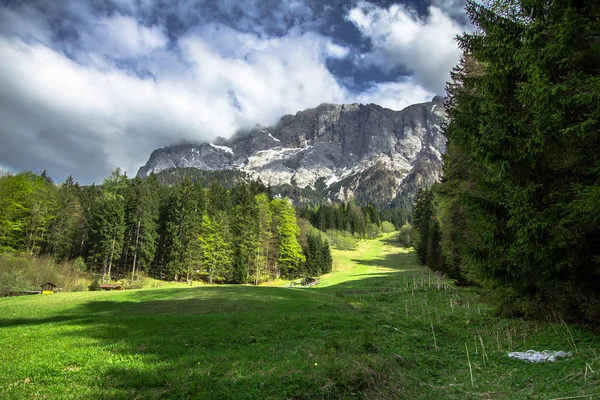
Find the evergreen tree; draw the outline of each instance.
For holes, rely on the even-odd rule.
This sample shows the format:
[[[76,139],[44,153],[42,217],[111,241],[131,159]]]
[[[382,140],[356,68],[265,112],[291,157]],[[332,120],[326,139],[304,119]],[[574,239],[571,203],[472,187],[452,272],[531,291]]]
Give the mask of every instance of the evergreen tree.
[[[56,215],[49,229],[48,245],[47,252],[60,260],[73,258],[77,254],[81,244],[86,227],[86,222],[84,212],[78,197],[79,186],[70,175],[58,189],[57,196],[57,206]]]
[[[323,266],[323,244],[320,235],[314,234],[310,234],[307,239],[308,239],[308,243],[307,250],[305,253],[306,261],[306,272],[308,276],[319,276],[322,274]]]
[[[470,2],[467,8],[470,18],[479,29],[460,38],[459,43],[466,55],[453,74],[453,83],[448,86],[450,123],[446,129],[451,157],[447,158],[444,173],[457,183],[455,191],[448,191],[448,184],[440,194],[444,217],[441,232],[451,232],[447,224],[456,221],[465,226],[466,235],[442,235],[442,249],[464,268],[468,259],[468,275],[480,282],[503,290],[523,312],[548,307],[558,307],[591,319],[600,317],[600,302],[596,301],[600,292],[600,200],[600,137],[598,133],[600,122],[600,47],[597,42],[600,32],[600,3],[590,1],[570,1],[514,0],[489,4]],[[466,174],[462,172],[468,166],[473,168]]]
[[[129,239],[125,257],[126,261],[128,254],[131,261],[131,272],[132,280],[134,279],[136,270],[147,270],[155,256],[158,233],[157,234],[159,211],[159,187],[155,175],[152,174],[148,179],[143,181],[138,176],[130,181],[125,200],[126,220],[126,235]]]
[[[270,200],[266,193],[261,193],[254,197],[257,205],[259,237],[258,236],[259,246],[259,254],[254,273],[254,283],[258,284],[261,279],[263,273],[267,274],[269,270],[269,253],[271,249],[272,231],[272,224],[273,218],[270,206]]]
[[[90,225],[90,238],[93,244],[92,247],[93,260],[97,263],[101,263],[103,270],[103,281],[111,279],[112,267],[120,256],[122,249],[125,229],[124,210],[124,202],[122,196],[107,192],[103,192],[101,196],[96,199]]]
[[[94,261],[103,265],[103,280],[111,280],[112,269],[113,265],[118,261],[122,253],[125,229],[125,204],[124,197],[127,186],[127,177],[117,168],[110,176],[103,181],[100,195],[94,198],[92,214],[90,224],[90,236]]]
[[[433,191],[430,189],[419,189],[415,198],[414,209],[414,235],[413,233],[414,246],[421,264],[426,265],[427,263],[427,248],[429,241],[430,226],[432,219],[434,210],[433,207]]]
[[[234,261],[233,282],[238,283],[248,283],[250,280],[250,271],[255,269],[258,264],[259,248],[259,222],[258,207],[256,201],[247,184],[242,183],[235,186],[231,192],[231,202],[232,206],[231,215],[231,224],[232,234],[236,239],[234,242]]]
[[[189,282],[194,270],[194,265],[198,265],[201,256],[200,250],[197,246],[203,214],[206,206],[204,192],[199,182],[194,183],[187,177],[183,182],[175,187],[168,199],[162,214],[164,226],[161,230],[163,236],[162,243],[163,248],[161,252],[164,265],[163,274],[173,279],[178,280],[185,274]]]
[[[232,260],[232,250],[230,234],[226,216],[224,212],[220,211],[211,219],[208,215],[204,215],[202,220],[201,235],[199,239],[202,253],[202,261],[203,267],[208,276],[209,284],[213,284],[216,281],[222,282],[230,280],[232,270],[231,266]]]
[[[322,267],[322,274],[324,274],[332,272],[333,260],[328,240],[325,240],[322,247],[321,263]]]
[[[290,201],[286,199],[274,199],[271,204],[277,234],[278,252],[278,265],[281,276],[292,278],[298,276],[302,265],[305,261],[305,257],[298,241],[299,230],[296,219],[295,211]]]

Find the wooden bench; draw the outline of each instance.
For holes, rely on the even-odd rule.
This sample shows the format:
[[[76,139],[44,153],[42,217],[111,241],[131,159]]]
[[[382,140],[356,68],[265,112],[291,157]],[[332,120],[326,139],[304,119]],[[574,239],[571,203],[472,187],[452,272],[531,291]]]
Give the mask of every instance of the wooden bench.
[[[124,288],[122,285],[118,284],[100,284],[99,286],[101,290],[124,290]]]

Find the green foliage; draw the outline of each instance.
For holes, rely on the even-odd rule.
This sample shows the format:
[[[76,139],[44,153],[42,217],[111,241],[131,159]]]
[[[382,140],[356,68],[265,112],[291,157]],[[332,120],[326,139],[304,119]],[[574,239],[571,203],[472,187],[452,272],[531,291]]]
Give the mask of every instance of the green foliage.
[[[88,290],[91,291],[100,291],[100,278],[96,277],[95,277],[88,287]]]
[[[566,316],[591,320],[600,289],[600,199],[598,188],[600,180],[600,49],[597,39],[600,34],[600,5],[596,2],[547,2],[535,0],[517,0],[509,2],[493,2],[492,6],[471,2],[467,8],[470,18],[479,29],[458,39],[465,54],[460,66],[453,71],[453,83],[448,86],[450,122],[446,129],[448,148],[444,169],[444,181],[436,191],[436,212],[432,219],[440,224],[442,254],[448,270],[502,291],[519,311],[539,314],[560,311]],[[417,222],[415,205],[415,226],[419,231],[422,262],[424,245],[423,217]],[[440,256],[436,253],[428,258],[432,261]]]
[[[336,248],[342,250],[353,250],[357,248],[357,240],[351,233],[344,231],[332,230],[328,230],[326,233],[329,243]]]
[[[377,224],[368,222],[366,225],[366,234],[367,238],[372,239],[377,237],[381,235],[382,232],[380,228]]]
[[[396,228],[393,223],[387,221],[383,221],[381,225],[381,232],[384,233],[390,233],[396,231]]]
[[[298,239],[298,228],[294,209],[287,200],[272,200],[266,187],[259,182],[238,181],[229,190],[214,180],[207,190],[200,181],[186,178],[169,187],[162,186],[153,173],[147,179],[129,178],[117,168],[100,186],[81,187],[70,177],[58,187],[44,174],[39,176],[29,172],[16,175],[4,174],[0,178],[0,252],[50,257],[59,261],[74,260],[75,269],[102,274],[103,280],[115,278],[140,283],[137,274],[144,273],[161,279],[184,280],[191,284],[194,279],[204,279],[211,283],[258,283],[282,276],[292,277],[302,273],[304,258]]]
[[[274,225],[278,244],[277,249],[278,257],[277,262],[281,276],[291,278],[299,276],[301,272],[301,266],[306,260],[301,247],[298,241],[300,230],[297,224],[295,211],[290,201],[286,199],[274,199],[271,204]]]
[[[325,274],[328,273],[332,272],[333,263],[333,259],[330,248],[328,240],[326,239],[323,243],[321,251],[321,273]]]
[[[50,282],[56,285],[63,291],[72,291],[85,290],[89,282],[85,275],[80,271],[74,268],[70,262],[64,262],[56,263],[51,258],[43,257],[34,258],[29,256],[0,255],[0,296],[8,295],[12,292],[29,291],[39,291],[42,284]]]
[[[87,270],[87,266],[85,263],[84,259],[81,257],[77,257],[73,262],[73,268],[78,271],[80,272],[84,272]]]
[[[415,198],[414,209],[414,225],[415,233],[413,236],[413,245],[416,250],[418,258],[423,265],[427,265],[427,247],[429,243],[430,226],[432,222],[434,214],[433,199],[433,189],[419,189]]]
[[[14,252],[35,255],[39,254],[46,243],[46,235],[49,227],[55,216],[55,210],[56,206],[55,197],[56,188],[47,179],[29,172],[24,172],[14,176],[6,175],[0,177],[0,249],[4,252]]]
[[[408,224],[405,224],[405,225],[401,227],[400,232],[398,236],[399,243],[402,247],[407,248],[413,246],[413,229],[412,225]]]
[[[80,189],[78,184],[74,181],[72,177],[68,177],[64,183],[60,185],[56,194],[56,199],[57,205],[56,214],[49,228],[47,252],[51,254],[56,258],[62,260],[72,258],[78,251],[81,244],[85,239],[86,225],[86,220],[83,208],[79,199],[78,194]]]
[[[328,205],[304,205],[298,208],[298,213],[299,217],[307,219],[315,227],[323,232],[330,230],[335,230],[348,231],[360,237],[368,237],[372,238],[377,236],[381,233],[382,223],[387,223],[386,229],[395,230],[390,227],[390,222],[404,220],[406,216],[404,210],[398,209],[392,209],[380,210],[370,203],[362,208],[351,202],[347,203]]]

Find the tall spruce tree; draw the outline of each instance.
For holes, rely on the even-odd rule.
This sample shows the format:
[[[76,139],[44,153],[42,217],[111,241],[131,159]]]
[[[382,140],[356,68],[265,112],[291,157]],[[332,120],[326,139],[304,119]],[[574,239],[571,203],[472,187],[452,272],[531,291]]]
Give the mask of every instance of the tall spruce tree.
[[[271,204],[274,218],[274,224],[277,233],[278,255],[277,261],[279,272],[282,276],[291,278],[299,276],[301,272],[301,266],[306,260],[301,247],[298,241],[298,236],[300,232],[296,219],[295,211],[291,203],[288,199],[274,199]]]
[[[322,263],[322,274],[324,274],[332,272],[333,262],[333,260],[328,240],[326,239],[323,244],[322,249],[321,259]]]
[[[236,239],[234,242],[234,269],[232,278],[235,283],[248,283],[250,279],[251,270],[255,270],[258,265],[259,259],[259,231],[260,227],[259,222],[258,206],[254,197],[246,183],[240,183],[231,190],[231,202],[232,206],[231,215],[231,226],[232,234]]]
[[[419,189],[415,198],[414,207],[414,227],[415,233],[413,236],[414,246],[421,264],[426,265],[427,263],[427,249],[429,241],[430,226],[432,221],[434,211],[433,204],[433,193],[432,189],[423,189]]]
[[[141,180],[138,176],[129,181],[129,186],[127,191],[125,200],[126,220],[126,237],[128,237],[128,244],[125,259],[129,258],[130,262],[131,276],[132,281],[135,277],[136,271],[147,270],[155,256],[156,250],[159,209],[159,193],[160,189],[157,181],[155,175],[152,174],[147,180]],[[129,265],[125,263],[126,269]]]
[[[259,231],[259,252],[257,262],[255,266],[254,277],[254,283],[258,284],[262,277],[262,276],[267,274],[269,270],[269,253],[271,249],[272,229],[273,216],[270,206],[270,200],[266,193],[260,193],[254,198],[257,204]]]
[[[452,158],[446,158],[444,176],[452,176],[459,184],[453,194],[439,193],[457,211],[456,198],[462,202],[464,210],[445,220],[447,224],[460,218],[471,238],[456,236],[452,239],[464,259],[468,259],[468,273],[479,281],[502,289],[515,307],[529,313],[553,307],[590,319],[600,319],[600,175],[600,47],[600,3],[592,1],[511,0],[485,4],[470,2],[466,10],[478,30],[459,39],[459,43],[465,54],[461,65],[453,73],[453,83],[448,87],[450,123],[446,129],[450,149],[455,148]],[[466,164],[456,163],[458,155],[475,168],[464,181],[455,171]]]
[[[57,193],[57,208],[56,215],[49,229],[48,246],[46,251],[57,259],[61,260],[73,258],[78,251],[85,231],[86,222],[84,213],[78,197],[79,186],[70,175],[60,186]]]
[[[120,259],[124,243],[125,223],[125,203],[124,196],[127,186],[127,177],[117,168],[110,176],[103,181],[102,187],[98,195],[93,197],[90,213],[90,232],[89,237],[93,254],[92,259],[96,264],[102,264],[103,280],[111,280],[112,269],[113,265]]]

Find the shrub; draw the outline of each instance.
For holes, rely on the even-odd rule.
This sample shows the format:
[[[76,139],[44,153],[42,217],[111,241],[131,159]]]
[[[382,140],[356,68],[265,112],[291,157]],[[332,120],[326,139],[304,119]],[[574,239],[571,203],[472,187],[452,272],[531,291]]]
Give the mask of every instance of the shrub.
[[[355,250],[357,247],[357,239],[349,232],[345,231],[331,230],[326,231],[327,238],[331,246],[341,250]]]
[[[381,231],[384,233],[388,233],[396,231],[396,230],[395,226],[391,222],[385,221],[382,222]]]
[[[88,287],[88,290],[91,291],[99,291],[100,289],[99,278],[97,277],[95,277],[92,282]]]
[[[87,266],[85,263],[85,262],[82,257],[79,257],[75,259],[73,263],[73,268],[77,271],[81,272],[85,272],[87,270]]]
[[[67,262],[57,264],[50,258],[34,258],[21,256],[5,255],[0,255],[0,295],[5,295],[14,292],[35,290],[39,290],[41,285],[47,282],[51,282],[58,286],[60,290],[68,291],[83,290],[87,284],[82,282],[87,280],[84,274],[74,269],[72,264]]]
[[[415,237],[414,238],[412,225],[408,224],[408,223],[401,227],[399,237],[399,242],[401,246],[407,248],[413,246]]]
[[[378,237],[381,233],[381,231],[378,225],[373,223],[368,223],[366,228],[367,232],[367,237],[371,239]]]

